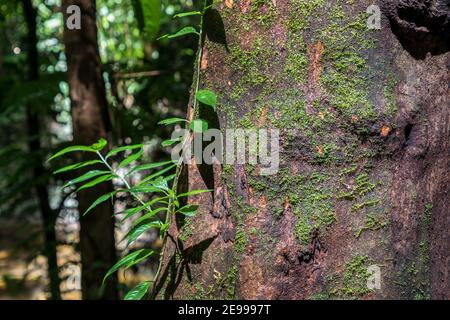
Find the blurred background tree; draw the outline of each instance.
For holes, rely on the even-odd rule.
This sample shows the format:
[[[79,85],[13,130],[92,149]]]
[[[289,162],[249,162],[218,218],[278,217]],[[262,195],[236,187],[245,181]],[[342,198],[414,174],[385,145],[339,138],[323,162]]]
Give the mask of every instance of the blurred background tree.
[[[78,201],[71,188],[62,189],[63,182],[71,178],[70,174],[55,176],[45,160],[55,151],[73,142],[72,117],[63,33],[63,18],[60,0],[24,0],[20,1],[0,0],[0,242],[0,297],[43,299],[81,299]],[[196,24],[195,17],[172,19],[175,13],[197,9],[193,1],[115,0],[97,0],[98,45],[101,61],[101,75],[105,83],[111,147],[144,142],[146,146],[144,161],[167,159],[168,155],[160,146],[160,142],[168,138],[170,131],[156,125],[159,120],[172,116],[183,116],[188,102],[197,40],[189,35],[181,41],[155,40],[158,35],[174,32],[186,24]],[[120,277],[116,289],[120,296],[141,277],[151,278],[157,261],[156,257],[140,270],[134,270],[134,276]],[[116,249],[119,257],[129,249],[119,242],[126,226],[116,223]],[[142,246],[159,246],[158,238],[150,234],[142,239]],[[118,208],[133,200],[119,197],[113,205]],[[64,166],[69,160],[63,159],[51,168]]]

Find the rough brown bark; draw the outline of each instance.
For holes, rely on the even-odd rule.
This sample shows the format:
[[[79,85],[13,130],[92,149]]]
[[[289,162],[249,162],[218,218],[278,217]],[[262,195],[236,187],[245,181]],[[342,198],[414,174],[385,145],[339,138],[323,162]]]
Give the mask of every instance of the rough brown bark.
[[[44,254],[47,259],[50,295],[50,299],[56,300],[61,298],[60,293],[60,284],[59,271],[57,261],[57,241],[56,237],[55,226],[57,215],[51,208],[49,204],[49,196],[46,184],[48,173],[42,164],[41,149],[41,144],[40,139],[41,135],[40,118],[37,110],[30,104],[26,108],[26,112],[27,126],[29,138],[28,143],[29,150],[35,163],[33,170],[33,178],[37,181],[43,181],[36,185],[35,190],[37,196],[44,229]],[[36,10],[33,6],[31,0],[22,0],[25,18],[28,29],[27,42],[27,47],[28,81],[39,81],[39,68],[37,44],[36,22],[37,16]]]
[[[68,68],[68,81],[70,89],[71,107],[74,139],[77,144],[89,145],[98,141],[101,137],[106,138],[110,128],[110,120],[108,114],[104,83],[97,41],[96,8],[94,0],[64,0],[61,6],[67,22],[67,6],[76,5],[81,8],[81,29],[68,30],[65,26],[64,39]],[[88,215],[80,217],[80,246],[82,269],[82,293],[84,299],[118,299],[117,276],[112,277],[106,284],[104,290],[100,290],[103,278],[108,270],[116,261],[113,208],[109,201],[93,209]],[[81,215],[98,197],[111,191],[113,186],[105,183],[93,189],[78,192],[79,210]],[[82,160],[88,159],[89,155],[85,154]]]
[[[189,189],[213,188],[215,192],[194,197],[188,201],[200,204],[200,213],[193,219],[177,219],[170,228],[171,235],[179,239],[180,255],[175,255],[176,245],[168,241],[158,294],[166,298],[319,299],[327,298],[390,299],[450,299],[450,218],[448,204],[449,178],[449,72],[450,54],[442,32],[448,33],[449,10],[443,1],[380,1],[383,12],[381,30],[367,30],[365,11],[373,1],[278,0],[274,1],[245,0],[220,2],[208,14],[216,20],[206,24],[206,37],[201,67],[201,88],[210,88],[219,95],[218,115],[220,128],[277,128],[281,130],[281,161],[279,174],[268,177],[258,176],[259,166],[219,165],[212,167],[190,165],[184,178]],[[381,268],[381,289],[368,289],[366,283],[370,264]],[[211,119],[211,111],[206,108],[200,113]]]

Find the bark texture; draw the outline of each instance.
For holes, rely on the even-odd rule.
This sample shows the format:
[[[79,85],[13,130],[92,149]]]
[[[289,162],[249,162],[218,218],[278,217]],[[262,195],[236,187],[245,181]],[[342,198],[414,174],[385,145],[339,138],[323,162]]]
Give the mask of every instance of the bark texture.
[[[89,145],[98,141],[101,137],[106,138],[110,128],[110,120],[108,114],[104,83],[97,41],[96,10],[95,1],[89,0],[63,0],[62,9],[67,22],[67,6],[76,5],[81,8],[81,29],[69,30],[66,26],[64,32],[64,40],[67,58],[71,105],[74,140],[78,144]],[[110,267],[114,265],[116,261],[113,208],[109,201],[93,209],[89,214],[80,218],[80,247],[82,267],[82,293],[84,299],[118,299],[117,276],[112,277],[105,286],[104,290],[100,290],[104,276]],[[79,209],[81,215],[100,196],[112,191],[112,186],[105,183],[88,190],[84,190],[78,193]],[[87,160],[89,155],[85,154],[81,160]]]
[[[378,3],[384,13],[380,30],[368,30],[366,10],[374,1],[279,0],[275,1],[242,0],[220,2],[205,17],[206,36],[201,66],[201,88],[210,88],[219,95],[217,116],[205,107],[199,111],[203,118],[216,119],[219,128],[277,128],[281,130],[281,162],[278,174],[264,177],[259,175],[260,166],[242,165],[189,166],[180,185],[190,189],[212,188],[215,192],[192,197],[188,201],[200,204],[201,212],[195,218],[177,219],[169,230],[182,252],[177,255],[174,243],[169,241],[165,256],[165,266],[160,280],[160,297],[172,298],[315,299],[333,298],[384,299],[450,299],[450,217],[448,205],[449,177],[449,55],[444,33],[448,34],[449,7],[447,1],[382,1]],[[367,286],[371,264],[381,269],[381,289],[371,289]]]

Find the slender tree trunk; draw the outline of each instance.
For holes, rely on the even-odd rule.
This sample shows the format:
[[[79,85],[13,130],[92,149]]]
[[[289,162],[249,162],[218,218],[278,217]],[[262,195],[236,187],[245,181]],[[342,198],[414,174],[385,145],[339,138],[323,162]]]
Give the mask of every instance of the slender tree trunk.
[[[41,135],[40,118],[37,111],[33,106],[31,102],[26,108],[26,115],[29,140],[28,145],[30,153],[35,159],[35,165],[33,169],[33,178],[37,181],[44,181],[37,184],[35,191],[38,197],[38,201],[44,228],[44,255],[46,256],[48,264],[48,272],[50,291],[50,298],[54,300],[61,298],[60,293],[60,284],[59,271],[57,261],[57,242],[55,229],[56,215],[57,213],[52,210],[49,204],[49,196],[46,184],[48,173],[42,164],[41,149],[40,139]],[[36,21],[37,17],[36,10],[33,6],[31,0],[22,0],[25,17],[28,29],[28,36],[27,40],[28,52],[27,56],[28,68],[28,81],[39,81],[39,69],[37,45]]]
[[[449,143],[449,80],[448,11],[444,1],[431,1],[418,8],[416,1],[380,1],[379,5],[383,11],[380,30],[368,30],[366,10],[373,0],[351,1],[295,0],[259,1],[220,1],[205,16],[206,37],[200,68],[200,88],[209,88],[218,94],[217,114],[221,131],[231,128],[280,129],[280,166],[277,174],[263,177],[259,174],[263,165],[190,165],[179,185],[192,189],[212,188],[215,192],[192,197],[188,201],[200,204],[200,213],[194,218],[178,219],[170,227],[171,236],[179,239],[178,247],[168,240],[161,276],[158,280],[160,297],[170,298],[315,299],[331,298],[386,299],[450,299],[450,286]],[[214,119],[213,109],[202,106],[199,113],[203,118]],[[175,254],[176,247],[184,248],[181,257]]]
[[[0,49],[0,77],[3,76],[4,70],[3,72],[3,68],[4,58],[3,53]]]
[[[81,8],[81,29],[70,30],[65,26],[64,39],[67,57],[74,140],[78,143],[86,145],[92,144],[102,137],[106,138],[111,128],[107,108],[104,82],[102,76],[102,69],[97,41],[96,10],[95,1],[89,0],[63,0],[62,9],[67,22],[67,6],[76,5]],[[80,217],[80,246],[82,265],[82,291],[84,299],[118,299],[117,277],[113,277],[106,284],[104,290],[100,290],[103,278],[109,268],[113,266],[116,261],[113,208],[111,203],[107,202],[93,210],[86,216]],[[112,184],[103,184],[93,189],[81,191],[78,195],[80,216],[90,206],[95,199],[112,190]],[[89,155],[84,155],[83,161],[87,159]]]

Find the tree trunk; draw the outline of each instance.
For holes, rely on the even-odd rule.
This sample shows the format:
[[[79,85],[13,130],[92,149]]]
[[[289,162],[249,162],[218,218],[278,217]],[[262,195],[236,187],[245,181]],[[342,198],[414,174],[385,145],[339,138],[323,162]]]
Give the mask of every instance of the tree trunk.
[[[67,22],[67,6],[76,5],[81,8],[81,30],[64,28],[64,39],[67,57],[73,128],[74,139],[76,143],[87,145],[94,143],[101,137],[106,138],[110,128],[102,69],[97,41],[96,10],[95,1],[89,0],[63,0],[62,9]],[[104,183],[93,189],[80,191],[78,195],[80,218],[80,245],[82,268],[82,293],[84,299],[118,299],[117,276],[107,281],[104,290],[100,290],[103,278],[109,268],[113,266],[116,261],[113,208],[112,204],[108,202],[95,208],[86,216],[80,216],[98,197],[111,191],[113,185]],[[86,153],[81,160],[86,160],[90,157]]]
[[[26,114],[28,134],[28,145],[31,156],[34,158],[35,165],[33,168],[33,179],[36,181],[43,181],[36,185],[35,190],[38,197],[38,201],[44,229],[44,254],[47,258],[50,293],[50,299],[55,300],[60,299],[60,284],[59,271],[57,261],[57,242],[55,229],[56,217],[56,213],[51,208],[49,204],[49,197],[46,183],[49,180],[44,178],[49,175],[42,164],[40,136],[41,138],[40,118],[36,109],[30,104],[26,106]],[[37,18],[36,10],[33,6],[31,0],[22,0],[25,17],[28,29],[27,47],[28,77],[28,81],[39,81],[39,69],[37,45],[36,20]]]
[[[0,77],[3,76],[4,73],[3,68],[4,58],[3,53],[0,49]]]
[[[376,299],[450,299],[450,218],[448,205],[449,177],[449,49],[446,37],[449,33],[449,13],[444,1],[431,1],[419,8],[416,1],[381,1],[382,17],[380,30],[368,30],[366,10],[374,1],[276,0],[278,1],[222,1],[206,14],[204,27],[206,35],[200,69],[200,88],[209,88],[218,94],[217,118],[221,131],[232,128],[259,129],[280,129],[280,166],[277,175],[260,176],[261,165],[189,165],[182,184],[191,190],[213,188],[215,192],[191,197],[189,202],[201,204],[196,218],[177,219],[171,226],[169,233],[179,240],[178,247],[184,248],[180,258],[172,241],[168,241],[158,290],[161,297],[172,298],[312,299],[339,298]],[[204,118],[213,119],[212,109],[203,106],[199,114]],[[377,270],[381,271],[380,286],[376,280]]]

